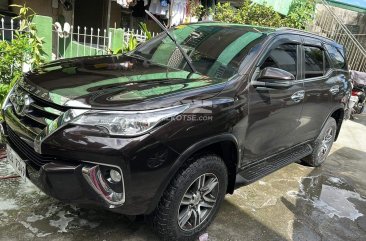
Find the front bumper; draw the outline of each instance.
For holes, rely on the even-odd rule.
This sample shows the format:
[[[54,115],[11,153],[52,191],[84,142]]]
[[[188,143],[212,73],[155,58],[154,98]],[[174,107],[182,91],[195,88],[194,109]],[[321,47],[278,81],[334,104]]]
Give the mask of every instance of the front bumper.
[[[83,168],[93,165],[98,165],[98,163],[93,164],[84,162],[68,162],[57,160],[50,161],[45,164],[40,164],[37,162],[29,160],[29,149],[28,151],[24,149],[25,143],[20,143],[21,140],[14,141],[14,138],[10,138],[8,134],[12,135],[6,130],[9,130],[4,123],[0,123],[1,139],[3,143],[8,145],[25,161],[27,168],[26,177],[41,190],[48,195],[64,202],[85,205],[100,206],[111,209],[118,208],[111,205],[98,194],[83,175]]]
[[[173,151],[160,143],[151,144],[151,139],[148,144],[140,140],[133,140],[133,149],[126,144],[132,142],[123,143],[121,139],[113,140],[106,138],[99,139],[100,143],[95,143],[87,145],[76,144],[75,139],[67,135],[68,131],[64,130],[54,136],[54,140],[51,138],[52,145],[45,143],[50,153],[46,156],[47,161],[41,160],[35,156],[31,156],[32,160],[28,156],[37,154],[28,152],[32,151],[24,149],[24,145],[31,149],[25,142],[21,145],[10,136],[9,127],[5,122],[1,124],[2,131],[1,136],[2,140],[7,144],[26,162],[27,170],[27,178],[39,188],[48,195],[66,203],[73,203],[81,206],[92,207],[100,207],[115,212],[130,215],[136,215],[149,213],[153,208],[153,200],[160,195],[157,191],[166,175],[170,165],[165,162],[170,161],[175,159],[177,154]],[[122,205],[112,205],[103,198],[84,176],[83,169],[92,165],[97,165],[106,166],[111,165],[119,168],[123,175],[123,189],[125,197]],[[121,149],[108,148],[102,145],[104,139],[119,145]],[[156,153],[156,149],[163,150],[165,153],[157,160],[156,156],[146,156],[152,153]],[[144,152],[141,157],[138,152],[142,149],[144,147]],[[68,149],[70,142],[74,144],[73,149]],[[56,155],[67,159],[54,158]],[[135,153],[132,157],[131,153]],[[38,164],[35,160],[39,160]]]

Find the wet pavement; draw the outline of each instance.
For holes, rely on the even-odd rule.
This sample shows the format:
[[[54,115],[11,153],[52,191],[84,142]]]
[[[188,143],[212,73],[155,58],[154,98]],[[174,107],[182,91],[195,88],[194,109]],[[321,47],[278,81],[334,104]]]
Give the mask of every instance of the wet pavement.
[[[366,113],[353,121],[349,121],[345,123],[338,141],[334,146],[328,160],[322,168],[315,169],[297,164],[292,164],[255,183],[237,190],[234,195],[227,197],[217,217],[208,230],[209,240],[264,240],[339,241],[366,240],[366,144],[365,140],[366,128]],[[127,217],[101,210],[88,210],[61,203],[43,194],[29,182],[25,183],[18,179],[0,180],[0,241],[23,240],[126,240],[131,241],[158,240],[147,225],[141,220],[134,221]],[[13,174],[12,169],[6,162],[0,161],[0,176]]]

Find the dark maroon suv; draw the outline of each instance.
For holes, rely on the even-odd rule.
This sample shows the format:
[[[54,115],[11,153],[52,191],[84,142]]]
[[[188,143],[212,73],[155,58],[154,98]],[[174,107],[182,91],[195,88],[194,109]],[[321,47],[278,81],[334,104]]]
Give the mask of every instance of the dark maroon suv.
[[[52,62],[27,74],[13,88],[3,106],[2,138],[7,142],[8,159],[21,176],[29,179],[47,194],[65,202],[103,207],[114,212],[131,215],[147,215],[163,240],[190,240],[200,234],[213,220],[226,194],[234,192],[235,188],[248,184],[295,161],[302,160],[310,166],[320,166],[325,160],[333,143],[337,139],[350,93],[349,75],[344,48],[331,40],[305,32],[288,29],[272,29],[220,23],[198,23],[174,28],[139,46],[135,51],[122,55],[78,58]]]

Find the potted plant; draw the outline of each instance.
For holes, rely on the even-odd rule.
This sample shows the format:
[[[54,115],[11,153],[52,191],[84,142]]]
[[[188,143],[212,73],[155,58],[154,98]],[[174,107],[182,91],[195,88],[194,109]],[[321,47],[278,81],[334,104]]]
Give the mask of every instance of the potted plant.
[[[200,3],[199,1],[195,0],[190,0],[190,22],[198,22],[203,12],[204,7]]]

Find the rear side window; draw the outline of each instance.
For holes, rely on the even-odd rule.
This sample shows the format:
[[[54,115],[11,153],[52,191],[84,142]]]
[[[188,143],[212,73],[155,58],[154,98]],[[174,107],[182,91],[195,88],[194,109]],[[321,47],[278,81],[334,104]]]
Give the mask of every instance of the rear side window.
[[[262,70],[267,67],[272,67],[280,69],[287,71],[291,73],[296,77],[297,75],[297,45],[289,44],[284,44],[272,50],[269,54],[269,55],[261,66],[260,69]]]
[[[325,64],[324,63],[324,53],[321,48],[314,47],[304,46],[305,56],[305,78],[311,78],[320,77],[324,75]]]
[[[347,70],[347,67],[345,59],[345,55],[343,51],[335,47],[330,45],[326,45],[326,49],[329,55],[333,66],[338,69],[343,69]]]

